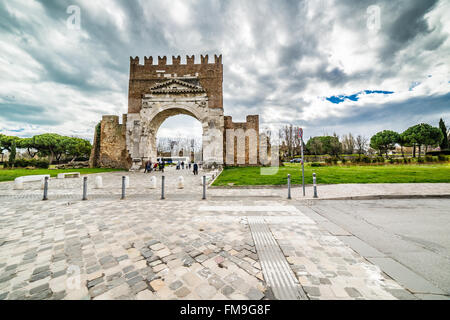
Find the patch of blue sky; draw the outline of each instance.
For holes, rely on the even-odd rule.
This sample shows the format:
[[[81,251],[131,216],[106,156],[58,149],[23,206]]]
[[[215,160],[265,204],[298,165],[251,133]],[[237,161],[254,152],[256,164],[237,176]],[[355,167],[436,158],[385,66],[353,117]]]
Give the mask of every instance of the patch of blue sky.
[[[335,104],[338,104],[343,102],[346,100],[355,101],[355,102],[359,100],[359,96],[363,93],[368,94],[391,94],[395,93],[393,91],[375,90],[366,90],[350,95],[341,95],[328,97],[325,99]]]
[[[409,88],[409,91],[413,91],[414,88],[421,84],[421,82],[413,81],[415,82],[412,82]]]

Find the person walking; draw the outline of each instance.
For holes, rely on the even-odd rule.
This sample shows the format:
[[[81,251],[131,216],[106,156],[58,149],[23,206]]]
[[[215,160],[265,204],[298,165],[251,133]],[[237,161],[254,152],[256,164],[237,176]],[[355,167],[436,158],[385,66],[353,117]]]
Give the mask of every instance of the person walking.
[[[184,171],[184,168],[185,164],[183,160],[181,163],[181,167]]]
[[[193,171],[194,175],[198,175],[198,164],[196,163],[194,163],[193,167]]]
[[[145,168],[144,173],[149,173],[151,170],[151,163],[149,160],[145,162]]]
[[[164,173],[164,171],[165,163],[163,159],[161,163],[162,172]]]

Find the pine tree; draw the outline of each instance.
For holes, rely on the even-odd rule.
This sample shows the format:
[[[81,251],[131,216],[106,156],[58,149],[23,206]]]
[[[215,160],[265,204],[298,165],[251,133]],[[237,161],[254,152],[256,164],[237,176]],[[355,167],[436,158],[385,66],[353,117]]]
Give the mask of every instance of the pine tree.
[[[449,142],[447,133],[447,129],[444,122],[442,118],[441,118],[439,122],[439,127],[441,130],[443,134],[444,138],[441,143],[440,146],[440,150],[449,149]]]

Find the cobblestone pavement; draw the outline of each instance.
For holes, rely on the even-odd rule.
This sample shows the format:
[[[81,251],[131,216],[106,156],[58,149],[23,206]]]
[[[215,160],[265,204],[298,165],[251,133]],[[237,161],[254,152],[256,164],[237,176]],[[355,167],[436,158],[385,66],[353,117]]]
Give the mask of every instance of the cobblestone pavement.
[[[105,189],[89,189],[90,201],[65,199],[64,195],[81,194],[81,179],[50,180],[50,201],[40,201],[24,196],[28,194],[41,195],[40,183],[29,183],[26,190],[12,190],[12,183],[2,183],[0,193],[11,197],[1,199],[0,218],[0,299],[277,299],[271,288],[272,282],[265,278],[269,264],[259,256],[254,243],[255,236],[248,225],[248,216],[256,217],[265,223],[277,242],[293,273],[309,299],[395,299],[391,292],[403,290],[399,285],[301,212],[301,208],[282,198],[279,189],[254,190],[249,193],[231,194],[218,190],[208,190],[208,200],[201,200],[201,177],[170,169],[165,173],[167,182],[166,200],[159,200],[160,189],[147,189],[150,175],[130,173],[130,186],[127,190],[128,199],[119,201],[121,173],[102,174]],[[185,189],[177,189],[175,177],[181,174],[185,176]],[[281,280],[283,273],[274,266]],[[21,200],[10,196],[22,196]]]

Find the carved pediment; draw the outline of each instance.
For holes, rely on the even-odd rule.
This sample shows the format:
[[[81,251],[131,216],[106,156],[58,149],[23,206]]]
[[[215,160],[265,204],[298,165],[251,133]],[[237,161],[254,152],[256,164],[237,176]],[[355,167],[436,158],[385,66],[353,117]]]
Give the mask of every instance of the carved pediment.
[[[189,93],[205,93],[206,91],[198,84],[185,81],[178,79],[172,79],[158,84],[149,89],[152,94],[168,94]]]

